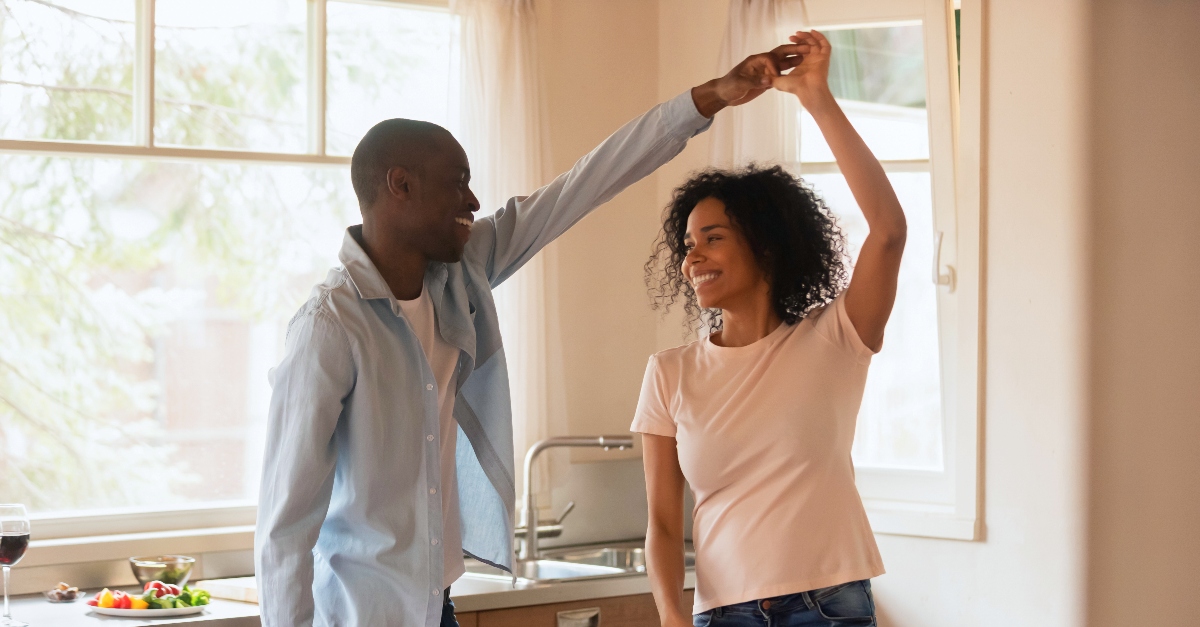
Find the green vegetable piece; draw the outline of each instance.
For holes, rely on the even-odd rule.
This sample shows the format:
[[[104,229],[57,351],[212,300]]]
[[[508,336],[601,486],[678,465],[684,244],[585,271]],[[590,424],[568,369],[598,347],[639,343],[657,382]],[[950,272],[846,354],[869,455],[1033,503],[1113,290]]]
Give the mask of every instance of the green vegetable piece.
[[[190,603],[181,596],[176,598],[175,603],[175,607],[180,608],[187,607],[191,607],[191,603]]]
[[[210,603],[211,596],[207,590],[193,590],[191,603],[194,606],[206,605]]]

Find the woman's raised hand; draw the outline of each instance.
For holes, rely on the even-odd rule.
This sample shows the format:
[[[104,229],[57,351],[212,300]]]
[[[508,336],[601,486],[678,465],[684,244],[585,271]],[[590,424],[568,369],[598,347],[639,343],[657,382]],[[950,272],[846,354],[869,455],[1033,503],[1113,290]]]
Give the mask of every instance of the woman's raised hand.
[[[808,108],[815,104],[817,99],[829,93],[828,78],[831,50],[831,45],[826,37],[816,30],[806,32],[801,30],[788,38],[797,46],[805,46],[806,53],[799,57],[789,73],[776,76],[771,84],[774,88],[794,94],[800,99],[802,105]]]

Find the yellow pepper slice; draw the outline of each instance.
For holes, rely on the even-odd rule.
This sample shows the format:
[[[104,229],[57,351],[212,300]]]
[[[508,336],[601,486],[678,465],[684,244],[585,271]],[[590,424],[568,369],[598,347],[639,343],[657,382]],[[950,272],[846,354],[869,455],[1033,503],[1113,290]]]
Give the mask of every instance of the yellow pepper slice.
[[[110,589],[104,588],[101,593],[97,605],[102,608],[112,608],[114,605],[114,597]]]
[[[148,609],[149,605],[146,601],[141,598],[133,597],[131,600],[131,609],[136,610],[141,610]]]

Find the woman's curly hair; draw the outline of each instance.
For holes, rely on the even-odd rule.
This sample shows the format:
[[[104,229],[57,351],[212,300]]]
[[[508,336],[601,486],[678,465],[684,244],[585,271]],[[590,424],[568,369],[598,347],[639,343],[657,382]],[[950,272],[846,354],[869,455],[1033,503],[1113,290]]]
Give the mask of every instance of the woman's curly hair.
[[[844,235],[824,201],[806,184],[777,165],[768,167],[753,164],[743,169],[732,171],[710,169],[697,173],[675,190],[664,216],[662,232],[645,267],[645,280],[651,296],[653,309],[668,310],[682,295],[689,328],[702,319],[711,329],[721,327],[720,310],[701,311],[691,284],[683,274],[682,264],[688,252],[684,242],[688,217],[699,201],[710,197],[721,201],[732,223],[745,237],[759,265],[768,277],[773,308],[782,320],[791,324],[801,319],[812,309],[826,304],[838,294],[848,281],[847,255]]]

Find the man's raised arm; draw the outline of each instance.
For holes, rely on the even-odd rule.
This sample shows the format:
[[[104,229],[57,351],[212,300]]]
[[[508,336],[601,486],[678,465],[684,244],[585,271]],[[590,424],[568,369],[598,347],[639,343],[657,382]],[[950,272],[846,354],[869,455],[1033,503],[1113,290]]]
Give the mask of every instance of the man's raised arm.
[[[709,126],[713,115],[726,106],[735,106],[750,101],[769,88],[774,77],[796,65],[809,46],[802,44],[790,44],[745,59],[723,77],[711,80],[659,105],[623,126],[577,162],[572,169],[528,196],[511,198],[503,208],[476,224],[465,253],[467,258],[484,263],[491,286],[499,285],[544,247],[593,210],[670,160],[682,151],[688,140]]]

